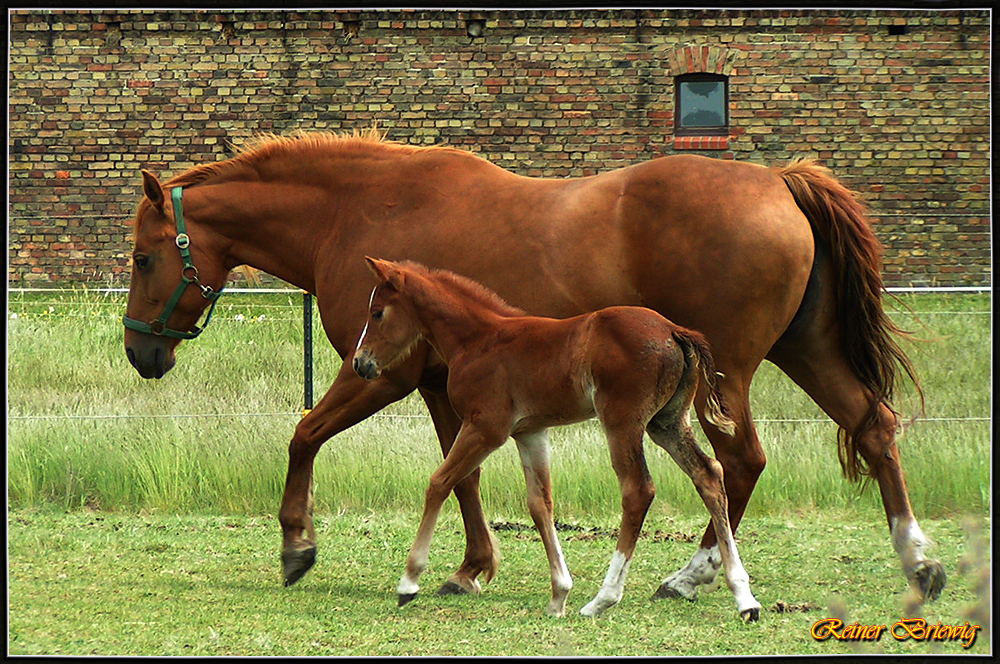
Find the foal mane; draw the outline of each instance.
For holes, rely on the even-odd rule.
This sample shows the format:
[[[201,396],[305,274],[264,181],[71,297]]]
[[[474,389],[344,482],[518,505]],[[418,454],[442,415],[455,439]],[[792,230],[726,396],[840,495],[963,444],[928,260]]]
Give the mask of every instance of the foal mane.
[[[496,293],[477,282],[453,272],[429,268],[421,264],[410,261],[400,261],[399,265],[408,271],[416,273],[444,287],[444,289],[455,293],[463,300],[469,300],[480,305],[497,314],[506,317],[518,317],[526,315],[524,311],[508,303]]]

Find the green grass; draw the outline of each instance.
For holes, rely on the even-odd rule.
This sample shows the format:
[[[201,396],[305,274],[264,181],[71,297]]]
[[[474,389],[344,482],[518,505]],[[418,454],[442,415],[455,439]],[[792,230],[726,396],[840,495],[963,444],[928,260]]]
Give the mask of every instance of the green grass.
[[[302,408],[301,296],[227,294],[207,332],[179,349],[177,366],[160,381],[143,381],[128,364],[121,345],[123,297],[90,291],[12,295],[8,313],[8,495],[11,506],[97,507],[102,509],[267,515],[276,511],[285,477],[287,445]],[[927,395],[927,417],[907,429],[900,443],[914,507],[919,517],[985,512],[990,506],[990,299],[983,295],[917,295],[904,298],[928,327],[922,330],[904,309],[896,307],[896,320],[931,340],[906,345],[918,365]],[[878,492],[843,481],[836,457],[835,428],[797,387],[766,362],[753,385],[753,407],[769,462],[751,502],[751,514],[779,514],[801,509],[858,506],[877,514],[881,509]],[[441,453],[420,398],[413,395],[328,442],[317,459],[316,498],[320,513],[345,509],[416,509]],[[618,512],[618,489],[598,425],[592,422],[553,430],[553,478],[557,508],[567,517]],[[487,459],[483,482],[484,501],[490,513],[519,514],[523,511],[523,477],[512,445]],[[663,452],[649,444],[646,454],[658,489],[657,507],[669,514],[699,514],[703,508],[691,484]],[[323,339],[315,340],[315,392],[321,396],[341,363]],[[904,415],[915,414],[918,404],[911,394],[897,404]]]
[[[686,562],[696,544],[687,541],[702,529],[702,518],[652,518],[638,546],[622,602],[596,620],[579,616],[578,611],[598,591],[614,543],[610,537],[578,530],[560,534],[575,584],[564,619],[545,616],[550,582],[540,540],[531,530],[497,529],[503,560],[499,575],[479,596],[437,597],[434,593],[456,564],[464,542],[454,501],[449,501],[436,533],[420,597],[398,610],[393,591],[416,527],[416,513],[349,511],[321,516],[316,522],[323,545],[314,571],[290,589],[281,587],[274,517],[139,515],[86,511],[16,510],[9,514],[9,655],[296,656],[312,655],[611,656],[845,654],[985,654],[991,651],[989,637],[981,633],[969,651],[954,642],[897,641],[890,637],[866,644],[813,640],[809,629],[818,620],[839,615],[848,623],[891,625],[902,618],[924,617],[930,624],[988,624],[988,582],[977,590],[989,568],[988,520],[925,520],[923,524],[949,574],[949,584],[939,601],[923,606],[912,602],[884,528],[864,514],[813,512],[798,518],[762,517],[746,525],[739,537],[740,551],[763,609],[759,624],[742,625],[727,588],[702,594],[697,602],[649,599],[665,575]],[[614,521],[592,520],[580,525],[608,529]]]
[[[815,621],[835,615],[867,624],[887,624],[920,614],[935,624],[989,623],[977,586],[989,571],[991,334],[988,296],[907,296],[933,339],[910,347],[927,392],[927,418],[909,427],[900,443],[915,511],[949,574],[949,585],[938,603],[913,606],[887,534],[877,490],[845,482],[836,460],[835,429],[803,394],[769,364],[761,367],[752,401],[769,461],[738,534],[740,552],[765,611],[759,625],[740,625],[728,590],[705,594],[695,603],[648,600],[663,578],[689,560],[706,520],[691,482],[653,445],[646,450],[658,491],[633,563],[623,603],[595,621],[576,615],[603,579],[613,542],[602,533],[617,526],[619,495],[600,430],[594,422],[553,430],[553,474],[557,519],[573,527],[560,536],[576,583],[565,620],[545,617],[549,582],[540,541],[530,529],[496,530],[504,558],[498,578],[478,597],[437,597],[432,594],[460,561],[464,538],[453,498],[449,500],[434,539],[422,596],[400,611],[392,594],[414,534],[427,478],[441,460],[433,429],[419,398],[411,397],[329,441],[317,460],[316,496],[319,560],[309,575],[292,588],[281,588],[277,510],[285,476],[287,444],[302,408],[302,343],[300,297],[227,294],[206,334],[180,348],[177,367],[161,381],[143,381],[128,364],[121,349],[123,298],[83,290],[77,293],[12,295],[8,313],[8,653],[18,655],[705,655],[989,653],[991,643],[984,633],[969,652],[956,644],[882,640],[872,645],[813,640],[808,630]],[[489,520],[527,524],[523,479],[512,445],[486,460],[482,491]],[[324,341],[316,340],[316,392],[321,394],[341,364]],[[898,404],[905,414],[917,408],[912,397]],[[908,328],[913,318],[900,309],[896,318]],[[779,605],[808,611],[778,612]]]

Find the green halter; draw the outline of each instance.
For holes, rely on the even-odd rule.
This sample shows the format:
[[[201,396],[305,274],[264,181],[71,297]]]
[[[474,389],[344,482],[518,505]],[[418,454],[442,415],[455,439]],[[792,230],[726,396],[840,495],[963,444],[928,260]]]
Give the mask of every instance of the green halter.
[[[198,275],[198,270],[193,264],[190,251],[190,239],[186,232],[186,227],[183,215],[182,202],[183,189],[176,186],[172,191],[173,210],[178,233],[175,242],[180,251],[183,263],[181,280],[159,318],[147,323],[124,316],[123,323],[126,328],[143,333],[180,339],[192,339],[197,337],[209,323],[216,304],[222,293],[201,282]],[[203,327],[196,327],[190,332],[173,330],[166,327],[166,323],[180,299],[190,284],[195,284],[201,291],[203,297],[211,301],[211,305]]]

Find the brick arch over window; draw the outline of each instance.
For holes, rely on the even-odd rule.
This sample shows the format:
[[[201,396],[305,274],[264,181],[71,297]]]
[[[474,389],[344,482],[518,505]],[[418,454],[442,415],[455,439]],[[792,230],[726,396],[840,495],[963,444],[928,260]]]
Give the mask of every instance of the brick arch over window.
[[[726,77],[726,84],[728,87],[728,78],[735,73],[735,65],[741,54],[739,50],[712,45],[685,45],[668,52],[666,59],[670,73],[674,78],[691,74],[708,74]],[[674,137],[674,148],[680,150],[723,150],[728,148],[728,135],[686,135]],[[675,104],[680,102],[675,97]],[[727,89],[727,104],[729,98]]]
[[[687,45],[673,49],[667,55],[670,74],[676,76],[693,73],[717,74],[727,76],[732,76],[735,70],[735,64],[741,55],[741,51],[713,45]]]

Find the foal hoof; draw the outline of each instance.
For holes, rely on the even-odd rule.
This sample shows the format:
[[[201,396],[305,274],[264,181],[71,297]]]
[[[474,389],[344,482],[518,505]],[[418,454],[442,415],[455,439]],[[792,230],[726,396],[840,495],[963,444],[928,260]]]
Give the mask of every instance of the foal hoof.
[[[919,563],[914,571],[913,577],[913,581],[917,586],[924,599],[934,601],[940,596],[947,582],[947,576],[943,566],[938,560],[924,560]]]
[[[744,623],[754,623],[759,621],[760,617],[760,607],[752,607],[754,608],[747,609],[741,612],[740,615]]]
[[[414,592],[415,593],[398,594],[398,607],[403,607],[417,597],[418,593]]]
[[[283,571],[285,579],[284,584],[285,587],[291,586],[304,576],[311,568],[315,564],[317,551],[316,546],[311,546],[303,549],[289,550],[282,552],[282,559]]]

